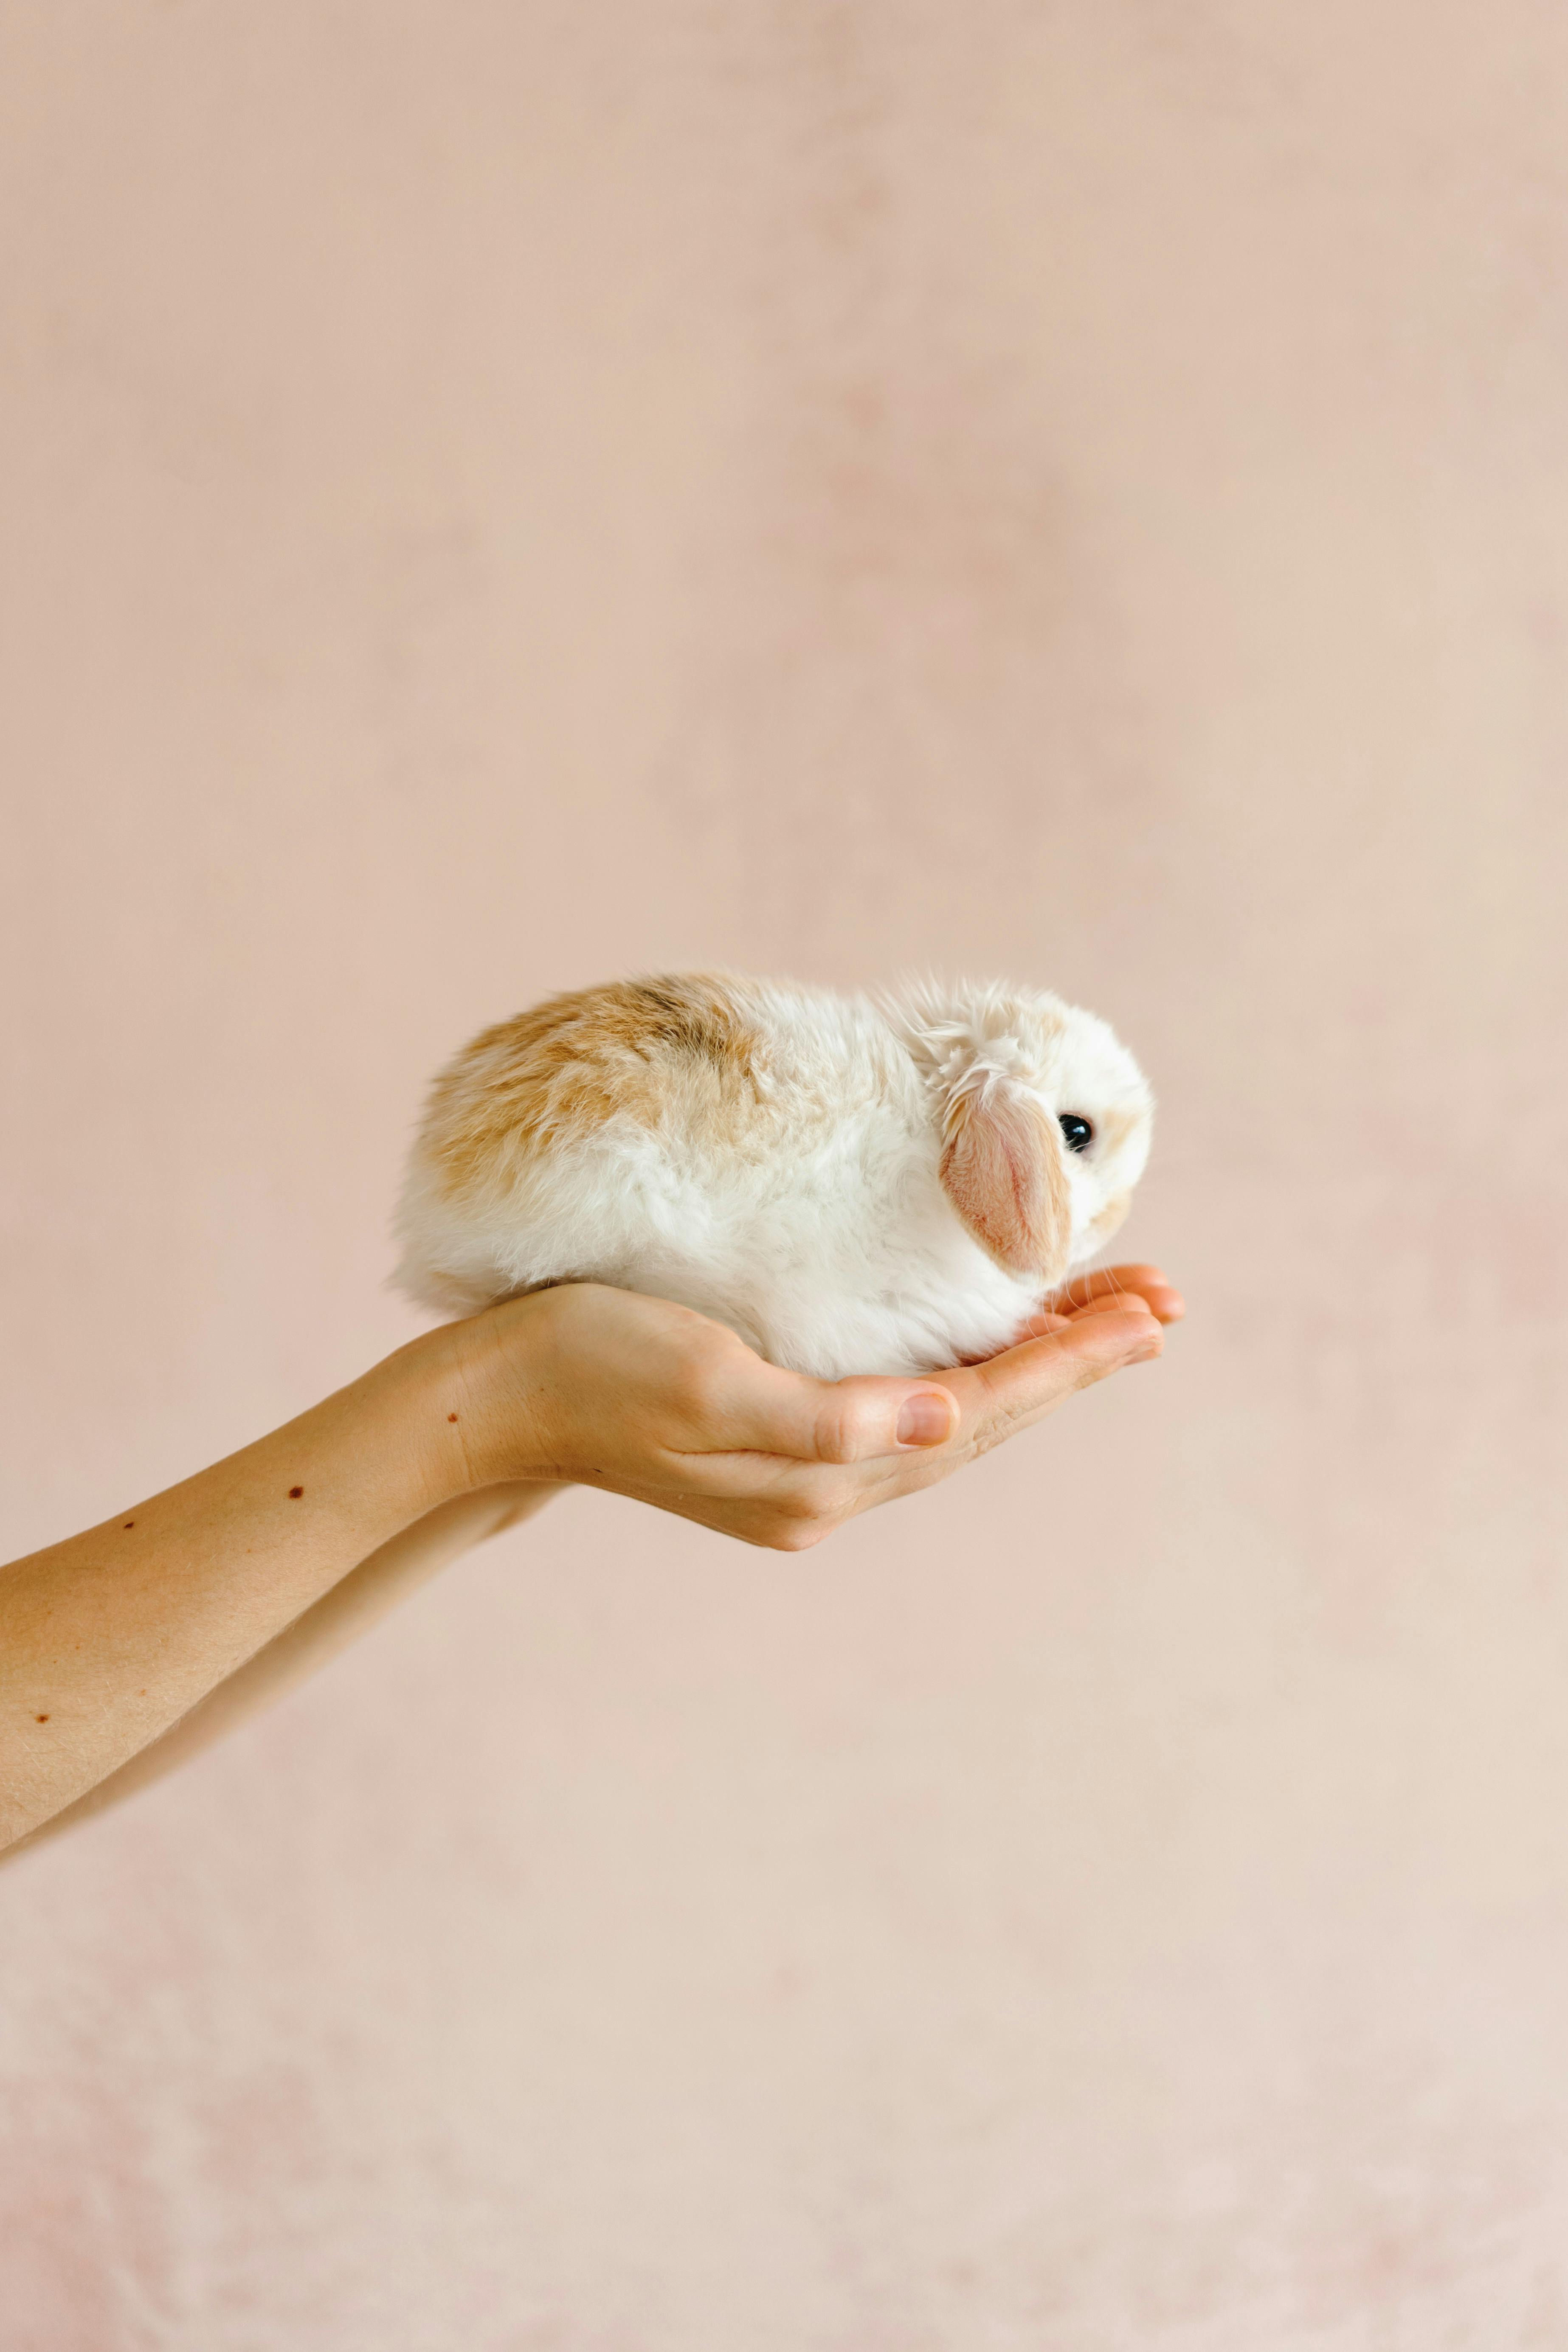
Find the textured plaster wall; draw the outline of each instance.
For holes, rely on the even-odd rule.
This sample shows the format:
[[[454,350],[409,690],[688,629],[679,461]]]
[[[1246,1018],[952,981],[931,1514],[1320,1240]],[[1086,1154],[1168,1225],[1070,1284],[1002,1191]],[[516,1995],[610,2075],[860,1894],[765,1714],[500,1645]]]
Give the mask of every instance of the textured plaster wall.
[[[1553,0],[1163,5],[1153,0],[14,0],[0,23],[3,1129],[0,1552],[83,1525],[288,1415],[414,1328],[383,1285],[394,1171],[426,1072],[469,1029],[556,985],[710,959],[851,982],[917,962],[1040,977],[1106,1010],[1145,1055],[1164,1104],[1157,1159],[1128,1239],[1184,1281],[1194,1312],[1163,1368],[1123,1378],[959,1482],[796,1559],[750,1552],[602,1496],[575,1496],[450,1573],[319,1680],[183,1775],[0,1874],[0,2301],[5,2352],[1552,2352],[1568,2346],[1568,1607],[1561,1492],[1568,456],[1568,20]]]

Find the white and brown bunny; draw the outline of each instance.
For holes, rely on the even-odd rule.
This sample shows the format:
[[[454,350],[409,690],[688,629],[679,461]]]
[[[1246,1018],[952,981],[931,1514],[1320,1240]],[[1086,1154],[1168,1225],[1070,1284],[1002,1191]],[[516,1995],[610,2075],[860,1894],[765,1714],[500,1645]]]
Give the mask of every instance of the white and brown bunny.
[[[1089,1261],[1121,1223],[1149,1153],[1152,1097],[1134,1060],[1102,1021],[1047,993],[985,985],[917,985],[882,1001],[725,974],[683,974],[614,983],[552,999],[479,1035],[438,1076],[411,1156],[399,1214],[401,1287],[422,1304],[452,1315],[561,1280],[594,1280],[681,1302],[727,1325],[772,1362],[821,1377],[921,1373],[1009,1346],[1044,1294]]]

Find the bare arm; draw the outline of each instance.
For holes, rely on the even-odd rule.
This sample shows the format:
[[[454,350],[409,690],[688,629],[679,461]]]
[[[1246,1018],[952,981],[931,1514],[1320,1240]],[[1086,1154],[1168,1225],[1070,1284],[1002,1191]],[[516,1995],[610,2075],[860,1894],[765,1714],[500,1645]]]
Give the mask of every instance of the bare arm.
[[[856,1512],[933,1482],[1110,1370],[1159,1351],[1159,1324],[1181,1307],[1155,1269],[1118,1269],[1039,1320],[1040,1335],[987,1364],[924,1381],[866,1379],[823,1384],[765,1364],[721,1327],[664,1302],[584,1285],[511,1302],[417,1340],[280,1430],[115,1519],[0,1570],[0,1847],[126,1786],[166,1767],[330,1653],[422,1576],[566,1481],[605,1486],[753,1542],[793,1550],[816,1542]]]
[[[180,1766],[313,1674],[463,1552],[539,1510],[561,1488],[540,1483],[486,1488],[452,1497],[384,1543],[165,1730],[99,1782],[6,1849],[12,1854],[108,1808]]]
[[[385,1544],[468,1486],[460,1429],[466,1398],[461,1354],[438,1332],[386,1360],[350,1386],[238,1453],[88,1531],[13,1564],[0,1575],[0,1846],[10,1843],[100,1784],[163,1733]]]

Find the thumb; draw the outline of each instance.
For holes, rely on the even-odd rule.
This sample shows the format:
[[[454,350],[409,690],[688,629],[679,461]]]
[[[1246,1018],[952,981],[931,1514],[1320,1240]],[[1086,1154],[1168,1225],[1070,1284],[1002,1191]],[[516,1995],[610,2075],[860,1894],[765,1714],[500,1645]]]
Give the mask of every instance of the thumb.
[[[961,1417],[960,1403],[949,1389],[936,1381],[912,1382],[860,1376],[832,1384],[816,1417],[816,1459],[844,1464],[942,1445],[956,1433]]]
[[[732,1395],[725,1416],[724,1441],[730,1446],[784,1455],[799,1460],[847,1464],[942,1445],[955,1433],[961,1418],[960,1402],[941,1382],[860,1375],[829,1383],[758,1362],[742,1394]]]

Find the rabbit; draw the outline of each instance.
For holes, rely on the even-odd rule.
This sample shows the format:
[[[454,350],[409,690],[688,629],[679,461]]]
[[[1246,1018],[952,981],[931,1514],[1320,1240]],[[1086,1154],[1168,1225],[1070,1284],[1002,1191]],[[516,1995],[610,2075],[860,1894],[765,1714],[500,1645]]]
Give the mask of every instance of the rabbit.
[[[1153,1098],[1137,1065],[1103,1021],[1049,994],[994,984],[914,984],[882,1000],[719,972],[626,980],[553,998],[480,1034],[439,1073],[411,1153],[396,1223],[405,1254],[394,1279],[415,1301],[447,1316],[566,1280],[598,1281],[679,1302],[721,1322],[773,1363],[830,1381],[854,1373],[916,1374],[984,1359],[1013,1344],[1044,1295],[1092,1258],[1122,1222],[1149,1151]]]

